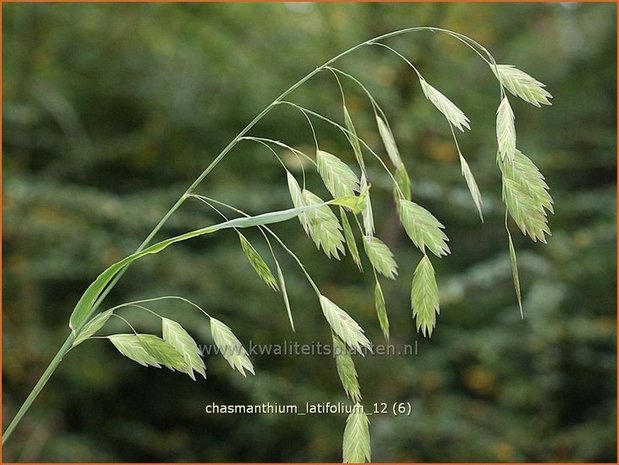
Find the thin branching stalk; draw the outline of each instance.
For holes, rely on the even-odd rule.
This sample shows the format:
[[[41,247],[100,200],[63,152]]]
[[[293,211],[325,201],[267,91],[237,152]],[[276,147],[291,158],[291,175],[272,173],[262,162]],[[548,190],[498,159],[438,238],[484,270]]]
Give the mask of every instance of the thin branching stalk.
[[[214,341],[219,346],[243,350],[235,356],[224,356],[231,366],[245,376],[245,371],[253,372],[253,367],[240,342],[225,324],[211,316],[196,304],[180,296],[165,296],[122,304],[95,315],[104,300],[134,261],[146,255],[159,252],[174,243],[227,228],[259,227],[267,242],[280,273],[280,268],[267,235],[271,235],[297,262],[319,297],[323,312],[338,339],[357,348],[370,344],[360,327],[341,309],[322,294],[299,259],[267,225],[297,217],[303,221],[304,215],[332,213],[327,205],[345,205],[344,200],[357,202],[354,192],[360,192],[359,199],[364,195],[363,187],[367,181],[364,165],[361,180],[337,158],[318,150],[318,140],[311,116],[326,121],[341,130],[349,140],[361,145],[377,159],[390,176],[397,193],[398,210],[405,230],[424,255],[414,275],[419,285],[436,287],[433,269],[425,249],[439,256],[448,253],[445,236],[441,231],[442,225],[425,209],[409,200],[401,188],[402,174],[408,176],[399,155],[385,114],[369,91],[357,78],[331,65],[342,58],[366,46],[378,46],[386,48],[406,61],[416,72],[427,98],[447,117],[457,148],[460,153],[453,127],[468,127],[468,119],[452,102],[423,80],[419,71],[406,57],[382,42],[386,39],[408,33],[426,31],[446,34],[472,49],[492,70],[499,80],[501,103],[497,126],[508,130],[497,133],[501,157],[497,162],[502,172],[504,200],[509,214],[525,234],[545,242],[545,234],[550,234],[545,219],[545,209],[552,212],[552,202],[542,176],[528,158],[514,148],[513,117],[504,87],[505,81],[508,90],[535,105],[548,104],[549,93],[542,89],[543,85],[519,70],[518,79],[527,79],[532,91],[524,97],[505,74],[510,72],[510,66],[498,65],[488,50],[472,39],[454,31],[431,27],[410,27],[387,33],[355,45],[333,57],[304,76],[278,96],[247,124],[210,163],[175,202],[132,254],[104,270],[84,293],[71,316],[70,325],[72,330],[4,432],[2,442],[6,442],[68,352],[102,326],[107,320],[117,309],[132,306],[148,309],[139,304],[167,299],[183,300],[209,317]],[[332,201],[324,202],[305,188],[305,171],[303,167],[303,204],[291,209],[250,217],[234,207],[197,194],[196,189],[241,140],[255,141],[267,147],[291,176],[282,160],[270,145],[288,148],[299,159],[303,158],[320,168],[325,159],[336,165],[327,166],[327,175],[334,172],[343,173],[347,184],[332,186],[330,191],[347,192],[345,196],[335,195]],[[286,97],[325,69],[335,75],[345,108],[345,96],[338,75],[345,76],[360,86],[370,99],[383,140],[388,142],[387,152],[396,166],[395,178],[377,153],[352,131],[318,113],[288,101]],[[260,137],[247,136],[250,130],[280,104],[290,105],[302,112],[309,124],[317,151],[317,161],[282,142]],[[215,208],[213,202],[241,213],[243,217],[176,236],[151,245],[153,240],[175,212],[192,196]],[[176,337],[174,344],[195,347],[195,342],[177,322],[162,317],[164,339],[150,335],[118,335],[126,339],[144,337],[164,353],[172,345],[165,340],[166,334]],[[361,407],[361,413],[351,414],[345,435],[345,460],[352,458],[369,459],[369,444],[362,444],[362,455],[350,455],[349,440],[366,436],[368,423]],[[192,359],[190,353],[184,358],[174,354],[160,363],[171,369],[184,372],[194,379],[194,372],[205,375],[203,364]],[[253,253],[254,265],[264,266],[262,278],[269,284],[270,270],[239,232],[245,252]],[[508,230],[510,254],[519,304],[521,300],[513,245]],[[465,178],[475,198],[476,185],[464,158],[459,152]],[[364,227],[367,218],[371,226],[369,234],[374,234],[371,207],[363,207]],[[527,205],[536,210],[535,221],[528,219],[518,205]],[[439,302],[425,300],[419,304],[433,313]],[[133,359],[144,365],[159,366],[156,359]],[[529,191],[517,187],[526,181],[534,183]],[[418,224],[413,221],[415,215],[422,220],[425,230],[418,230]],[[357,226],[361,229],[355,210],[353,209]],[[121,344],[121,338],[114,340],[109,338],[115,344]],[[336,326],[345,320],[348,326]],[[337,248],[331,251],[338,258]],[[390,253],[384,244],[380,248]],[[356,155],[362,152],[356,147]]]

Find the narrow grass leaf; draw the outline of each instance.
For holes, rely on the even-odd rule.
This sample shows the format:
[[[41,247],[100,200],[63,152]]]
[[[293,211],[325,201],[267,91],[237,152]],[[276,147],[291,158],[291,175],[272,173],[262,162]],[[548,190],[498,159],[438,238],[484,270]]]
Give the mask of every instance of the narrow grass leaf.
[[[194,371],[206,378],[206,369],[201,352],[195,341],[187,331],[177,322],[166,318],[162,318],[162,332],[163,340],[169,344],[181,354],[185,362],[189,368],[188,373],[191,378],[195,380]]]
[[[286,221],[304,215],[318,208],[327,207],[323,204],[316,205],[306,205],[295,208],[265,213],[254,216],[237,218],[213,225],[187,232],[164,240],[154,244],[140,251],[136,252],[109,266],[92,282],[80,298],[69,318],[69,326],[75,335],[86,322],[91,313],[95,303],[108,284],[122,271],[134,262],[146,256],[159,253],[173,244],[226,229],[236,229],[262,226]]]
[[[322,205],[304,214],[307,228],[306,230],[318,248],[323,250],[328,257],[332,256],[339,260],[339,253],[345,254],[344,243],[344,238],[341,231],[341,226],[337,218],[331,209],[326,205]],[[308,190],[303,190],[303,201],[305,205],[319,205],[323,203],[322,199]]]
[[[384,295],[378,279],[376,279],[375,290],[374,294],[375,300],[375,308],[381,329],[386,340],[389,340],[389,321],[385,301]]]
[[[361,401],[361,395],[357,372],[351,356],[348,352],[347,346],[343,343],[339,337],[332,333],[334,358],[336,362],[336,369],[342,385],[346,394],[352,401],[356,403]]]
[[[388,155],[391,161],[396,168],[402,166],[403,164],[400,154],[398,149],[392,132],[390,128],[380,116],[376,115],[376,120],[380,135]]]
[[[363,271],[360,255],[354,235],[346,214],[342,208],[340,211],[341,221],[343,228],[344,235],[347,247],[350,253],[352,260],[356,264],[360,271]]]
[[[387,245],[379,239],[373,236],[364,236],[363,239],[365,251],[373,267],[376,271],[389,279],[395,279],[398,273],[397,269],[398,266],[391,251]]]
[[[398,205],[398,209],[400,220],[408,236],[419,249],[425,253],[426,248],[439,257],[449,254],[450,252],[447,242],[449,240],[442,230],[444,227],[431,213],[424,208],[413,202],[401,199]]]
[[[509,247],[510,261],[513,279],[516,294],[520,312],[521,318],[525,318],[524,317],[519,276],[516,253],[513,243],[511,235],[507,230],[508,235]]]
[[[514,120],[514,115],[507,97],[505,96],[502,100],[497,110],[496,127],[496,131],[498,147],[498,153],[503,161],[511,161],[516,148],[516,134]]]
[[[369,197],[369,187],[366,183],[360,191],[359,195],[355,196],[349,196],[341,197],[333,199],[328,202],[329,205],[336,205],[341,206],[346,208],[350,211],[355,215],[361,214],[366,207],[367,202]]]
[[[283,273],[280,266],[276,260],[276,266],[279,282],[280,289],[282,293],[283,298],[292,330],[295,331],[295,328],[292,313],[291,307],[288,296],[287,289]]]
[[[329,205],[337,205],[349,209],[352,213],[356,214],[360,213],[363,209],[365,205],[365,201],[367,197],[363,198],[360,196],[347,196],[345,197],[340,197],[329,201]]]
[[[491,68],[503,86],[512,94],[537,107],[540,107],[540,104],[551,105],[549,100],[553,96],[545,89],[545,85],[528,74],[511,65],[500,64],[495,67],[491,65]]]
[[[137,336],[140,343],[149,355],[159,363],[165,366],[172,371],[179,371],[188,374],[191,372],[191,368],[185,361],[182,354],[173,346],[159,337],[151,334],[140,334]]]
[[[326,187],[334,198],[353,196],[355,191],[359,191],[359,180],[356,175],[344,162],[334,155],[322,150],[317,150],[316,158],[318,171]]]
[[[323,313],[333,332],[345,342],[350,347],[360,352],[362,347],[371,348],[371,343],[364,334],[364,331],[354,319],[347,313],[333,302],[324,296],[320,295],[320,303]]]
[[[468,164],[462,154],[459,155],[461,166],[462,175],[464,176],[466,183],[474,202],[479,214],[481,220],[483,223],[483,203],[480,191],[477,184],[472,172]]]
[[[246,376],[246,370],[255,375],[254,369],[247,352],[239,340],[238,340],[229,327],[222,322],[212,317],[210,321],[211,332],[214,342],[220,353],[230,365],[233,369],[237,370],[244,376]]]
[[[365,165],[359,141],[356,130],[351,117],[347,108],[344,103],[343,107],[345,126],[350,134],[346,134],[347,137],[350,143],[360,168],[363,172],[365,169]]]
[[[347,418],[346,425],[343,436],[343,463],[365,463],[371,461],[371,451],[369,427],[369,419],[363,410],[362,404],[356,404],[354,409]]]
[[[160,369],[159,361],[150,354],[141,343],[137,335],[133,334],[118,334],[107,337],[110,341],[122,355],[144,366],[152,366]]]
[[[244,235],[239,232],[238,234],[243,252],[244,252],[249,262],[259,276],[268,286],[274,290],[278,290],[277,282],[268,265],[252,245],[245,237]]]
[[[429,84],[422,78],[420,78],[420,82],[423,92],[426,97],[446,118],[451,124],[463,132],[465,128],[470,129],[469,120],[463,112],[450,100],[446,96]]]
[[[436,324],[436,316],[440,313],[439,304],[439,295],[433,267],[428,257],[424,255],[415,270],[412,283],[411,296],[411,302],[413,313],[413,318],[415,319],[417,330],[421,332],[424,336],[431,337],[434,328]]]
[[[548,225],[547,212],[553,213],[553,201],[548,191],[549,189],[541,173],[531,160],[519,151],[515,151],[513,163],[499,163],[503,176],[503,199],[510,215],[524,234],[529,236],[534,241],[546,242],[546,235],[550,235],[550,229]]]
[[[75,347],[79,344],[83,342],[92,336],[103,327],[113,313],[113,310],[108,310],[98,314],[85,324],[76,337],[73,343],[72,347]]]
[[[397,201],[402,195],[405,200],[411,200],[411,181],[405,166],[403,164],[396,169],[394,176],[395,180],[396,180],[397,188],[394,188],[394,194]]]

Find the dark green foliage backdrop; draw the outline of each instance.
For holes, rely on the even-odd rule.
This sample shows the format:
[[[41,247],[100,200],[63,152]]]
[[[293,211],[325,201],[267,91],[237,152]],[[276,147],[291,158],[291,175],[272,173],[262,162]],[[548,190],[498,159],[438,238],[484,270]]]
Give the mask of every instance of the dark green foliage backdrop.
[[[453,253],[436,264],[443,307],[431,341],[416,335],[408,301],[411,274],[419,256],[400,228],[378,170],[373,172],[378,235],[396,252],[401,278],[384,286],[395,345],[419,343],[417,356],[367,357],[357,361],[365,403],[412,401],[413,415],[372,417],[373,459],[381,461],[615,461],[615,292],[616,94],[615,5],[606,4],[254,4],[35,5],[13,4],[3,6],[3,183],[4,187],[3,412],[5,426],[67,334],[67,317],[86,286],[104,267],[132,251],[185,188],[233,136],[281,91],[335,53],[370,37],[402,27],[432,25],[456,30],[483,42],[502,63],[513,63],[549,85],[555,105],[539,109],[514,99],[519,147],[539,165],[552,189],[557,213],[549,220],[554,233],[545,247],[517,236],[526,318],[519,319],[510,275],[495,156],[494,115],[498,99],[496,82],[487,67],[469,50],[449,38],[427,32],[400,37],[389,42],[418,65],[428,80],[455,101],[471,119],[473,130],[459,138],[484,195],[487,221],[481,225],[459,173],[457,158],[444,119],[425,100],[409,68],[385,50],[368,47],[339,63],[366,83],[386,110],[412,177],[415,196],[446,224]],[[345,401],[330,357],[254,356],[257,376],[244,380],[220,358],[207,358],[209,380],[196,382],[175,373],[139,367],[120,356],[106,341],[91,341],[69,354],[4,451],[6,461],[338,461],[345,416],[206,416],[206,403],[291,403]],[[291,334],[281,299],[262,284],[247,264],[233,234],[225,233],[179,246],[133,266],[109,298],[108,304],[172,293],[192,298],[229,324],[244,342],[328,341],[330,336],[312,292],[292,262],[284,260],[298,331]],[[243,142],[207,180],[200,191],[255,213],[290,206],[282,169],[264,149]],[[372,303],[372,279],[359,275],[350,260],[328,261],[303,234],[297,221],[277,228],[301,256],[325,292],[353,314],[376,343],[381,338]],[[302,116],[287,108],[277,109],[252,132],[311,149],[311,135]],[[331,76],[325,72],[295,93],[292,99],[341,121],[338,90]],[[218,217],[189,201],[165,228],[165,236],[206,225]],[[348,85],[349,103],[361,135],[378,148],[372,113],[358,90]],[[182,307],[170,304],[156,308],[182,321],[202,343],[209,343],[207,322]],[[352,160],[346,141],[326,126],[316,124],[322,147]],[[125,313],[142,329],[156,331],[155,319],[130,310]]]

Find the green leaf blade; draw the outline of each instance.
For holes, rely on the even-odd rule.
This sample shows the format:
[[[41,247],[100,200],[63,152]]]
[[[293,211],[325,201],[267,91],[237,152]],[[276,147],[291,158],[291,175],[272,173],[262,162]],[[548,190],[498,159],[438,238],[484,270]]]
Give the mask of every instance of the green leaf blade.
[[[365,206],[365,198],[358,196],[347,196],[345,197],[340,197],[329,201],[329,205],[336,205],[347,209],[356,214],[362,211]]]
[[[111,265],[100,274],[89,286],[79,300],[70,316],[69,323],[70,328],[75,335],[86,322],[92,311],[93,306],[107,285],[122,271],[135,261],[148,255],[159,253],[171,245],[190,239],[225,229],[238,228],[247,228],[272,224],[287,221],[296,217],[302,218],[308,213],[323,207],[329,208],[324,204],[304,205],[290,209],[271,212],[249,217],[236,218],[218,224],[195,230],[161,241],[141,251],[134,253]]]

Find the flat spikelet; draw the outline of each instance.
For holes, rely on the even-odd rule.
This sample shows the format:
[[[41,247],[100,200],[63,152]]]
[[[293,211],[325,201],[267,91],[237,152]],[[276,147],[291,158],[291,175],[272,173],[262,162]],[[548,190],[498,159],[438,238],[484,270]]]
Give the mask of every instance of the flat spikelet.
[[[287,288],[285,281],[284,275],[280,266],[277,261],[275,262],[276,266],[279,283],[279,286],[281,291],[284,302],[286,308],[287,314],[292,330],[295,331],[294,320],[293,321],[292,311],[288,295]]]
[[[353,196],[355,191],[359,191],[359,180],[354,172],[342,161],[337,157],[325,151],[318,150],[316,157],[318,171],[326,187],[334,198]]]
[[[540,108],[540,104],[547,105],[553,104],[549,100],[553,96],[545,89],[545,85],[528,74],[511,65],[500,64],[495,67],[491,65],[491,68],[501,83],[510,93],[535,106]]]
[[[161,367],[158,360],[149,353],[140,341],[137,334],[117,334],[107,337],[110,341],[122,355],[144,366],[152,366],[157,368]]]
[[[465,179],[467,186],[472,197],[479,214],[480,218],[483,223],[483,203],[480,191],[477,184],[472,172],[467,162],[463,156],[459,153],[459,157],[461,165],[461,172]]]
[[[446,96],[429,84],[422,78],[420,78],[420,82],[423,92],[426,97],[447,119],[453,126],[464,132],[464,129],[470,129],[469,120],[463,112],[450,100]]]
[[[392,132],[390,128],[380,116],[376,115],[376,120],[380,135],[388,155],[393,165],[397,168],[403,165],[403,163],[398,149]]]
[[[360,271],[363,271],[359,252],[355,238],[351,227],[345,212],[342,208],[341,210],[341,222],[347,247],[354,262],[356,264]]]
[[[251,373],[255,375],[253,366],[245,349],[239,340],[238,340],[229,327],[222,322],[214,318],[210,319],[211,332],[214,342],[220,353],[230,365],[233,369],[237,370],[244,376],[246,376],[245,369]]]
[[[149,334],[118,334],[107,337],[122,355],[144,366],[152,366],[158,368],[162,365],[173,371],[178,371],[189,374],[191,370],[185,361],[182,354],[175,349],[172,345],[157,336]]]
[[[287,172],[287,181],[292,202],[295,208],[299,208],[305,206],[303,199],[302,191],[298,183],[294,177],[290,172]],[[298,216],[303,225],[304,222],[302,218],[304,218],[304,214]]]
[[[352,401],[356,403],[361,401],[361,395],[357,372],[351,356],[348,352],[346,345],[341,341],[339,337],[332,333],[334,357],[335,357],[337,372],[343,387],[347,395]]]
[[[553,201],[548,191],[549,189],[542,174],[532,161],[518,150],[515,150],[513,163],[499,163],[503,176],[503,198],[510,215],[524,234],[529,236],[534,241],[546,242],[545,236],[551,234],[547,218],[547,211],[553,214]]]
[[[305,231],[312,239],[318,248],[323,250],[328,257],[332,256],[339,260],[339,253],[345,254],[344,245],[344,238],[341,231],[341,227],[336,216],[326,204],[310,211],[303,213],[299,215],[299,220]],[[310,205],[318,205],[324,203],[321,198],[306,189],[302,190],[293,176],[289,172],[287,176],[289,189],[293,205],[297,208]]]
[[[365,234],[369,236],[373,235],[375,230],[371,200],[369,193],[366,200],[365,206],[362,212],[362,217]],[[363,192],[370,188],[369,187],[365,174],[362,174],[360,184],[362,193]]]
[[[360,404],[356,404],[354,409],[347,418],[343,438],[343,463],[365,463],[371,461],[371,450],[369,428],[370,423],[368,418]]]
[[[397,269],[398,266],[391,251],[388,246],[379,239],[373,236],[364,236],[363,239],[365,251],[373,267],[377,272],[390,279],[395,279],[398,273]]]
[[[139,334],[137,337],[140,343],[149,355],[159,363],[165,366],[172,371],[178,371],[189,374],[191,370],[189,366],[185,361],[182,354],[173,346],[159,337],[151,334]]]
[[[439,257],[451,253],[447,244],[448,239],[443,231],[444,227],[429,211],[413,202],[401,199],[398,204],[398,210],[401,223],[409,237],[418,248],[424,253],[426,248]]]
[[[243,252],[244,252],[249,262],[259,276],[268,286],[274,290],[278,290],[278,285],[276,279],[265,261],[255,249],[250,242],[246,239],[244,235],[239,232],[238,234]]]
[[[394,176],[398,189],[394,188],[394,192],[396,200],[400,197],[400,193],[406,200],[411,200],[411,181],[405,166],[403,164],[395,170]]]
[[[345,343],[350,347],[361,353],[361,347],[371,348],[371,343],[364,334],[364,331],[355,320],[342,309],[333,302],[324,296],[320,294],[320,304],[324,315],[334,333]]]
[[[511,234],[507,231],[508,236],[509,248],[510,262],[512,273],[513,281],[520,312],[521,318],[524,318],[524,314],[522,300],[520,284],[516,253],[514,245],[512,239]]]
[[[363,170],[365,169],[365,165],[359,141],[356,130],[349,112],[345,104],[343,106],[345,125],[350,134],[345,134],[350,143],[360,168]]]
[[[206,378],[206,368],[201,356],[201,353],[195,341],[183,327],[177,322],[166,318],[162,318],[162,330],[163,340],[176,349],[182,356],[189,369],[187,374],[195,381],[194,371]]]
[[[339,260],[339,253],[345,254],[344,243],[344,238],[341,231],[342,229],[337,218],[331,209],[327,205],[323,205],[304,214],[307,222],[307,231],[310,236],[318,248],[322,248],[325,253],[328,257],[332,256]],[[323,200],[308,190],[303,190],[303,200],[305,205],[315,205],[323,203]]]
[[[428,257],[424,256],[419,263],[415,270],[412,282],[411,297],[411,302],[413,314],[418,332],[420,331],[424,336],[430,337],[436,324],[436,316],[440,313],[439,304],[439,295],[433,267]]]
[[[386,340],[389,340],[389,321],[385,301],[384,294],[377,278],[375,285],[375,290],[374,294],[375,300],[375,308],[381,329]]]
[[[504,97],[501,102],[497,110],[496,127],[496,131],[498,147],[498,153],[503,161],[512,161],[514,152],[516,149],[516,136],[514,120],[514,115],[507,97]]]
[[[110,317],[114,311],[108,310],[98,314],[89,321],[84,326],[81,330],[73,343],[72,348],[83,342],[92,336],[103,327]]]

